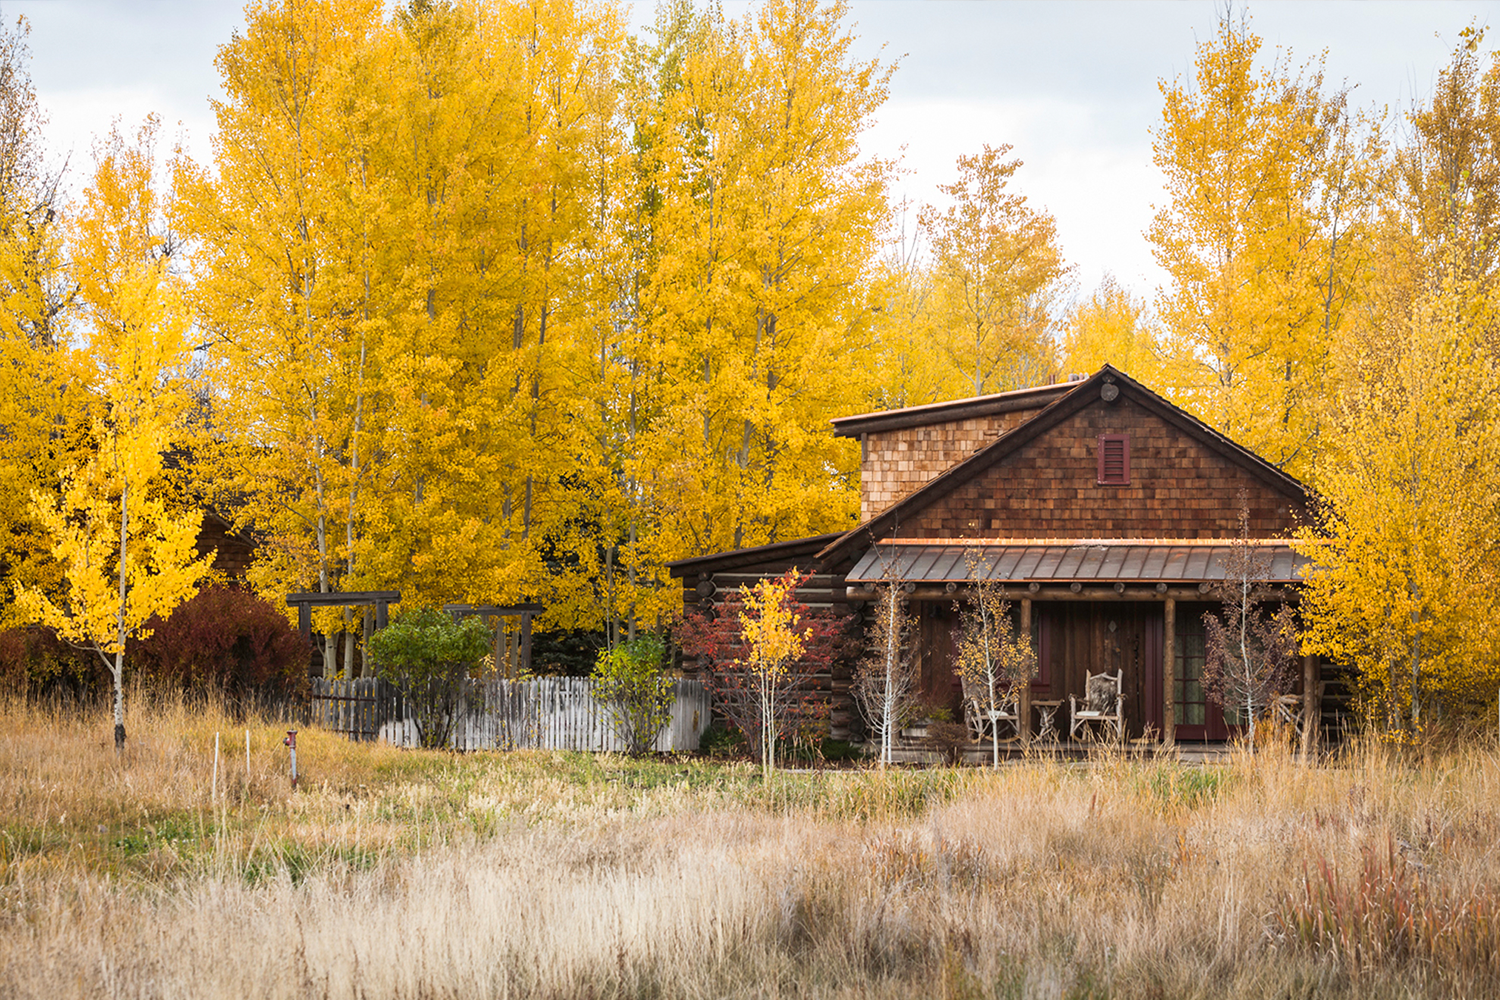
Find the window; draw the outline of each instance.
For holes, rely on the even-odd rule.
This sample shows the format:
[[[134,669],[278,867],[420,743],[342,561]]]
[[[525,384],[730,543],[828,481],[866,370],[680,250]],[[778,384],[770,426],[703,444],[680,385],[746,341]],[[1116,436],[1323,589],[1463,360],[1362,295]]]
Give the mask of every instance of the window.
[[[1124,434],[1118,435],[1101,435],[1098,440],[1098,484],[1128,485],[1130,481],[1129,435]]]

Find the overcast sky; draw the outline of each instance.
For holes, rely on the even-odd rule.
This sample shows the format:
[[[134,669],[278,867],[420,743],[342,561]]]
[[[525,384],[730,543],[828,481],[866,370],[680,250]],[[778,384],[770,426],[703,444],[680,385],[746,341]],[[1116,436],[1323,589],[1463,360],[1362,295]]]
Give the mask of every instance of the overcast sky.
[[[1142,234],[1162,196],[1160,177],[1151,162],[1151,131],[1160,113],[1159,81],[1190,74],[1196,42],[1211,37],[1220,6],[1208,0],[1165,2],[976,2],[965,0],[854,0],[859,55],[898,61],[889,101],[864,142],[869,153],[902,158],[907,171],[898,192],[918,202],[938,199],[935,185],[951,180],[957,155],[1008,142],[1024,164],[1015,184],[1033,203],[1056,216],[1064,251],[1082,289],[1092,288],[1106,271],[1147,297],[1161,280]],[[0,0],[0,14],[8,20],[23,14],[31,23],[32,72],[41,102],[49,115],[48,143],[59,156],[70,154],[74,181],[88,170],[92,138],[106,132],[115,116],[131,128],[152,110],[161,114],[170,136],[181,124],[195,157],[208,160],[213,122],[207,101],[220,93],[213,61],[217,46],[244,24],[240,3],[208,0]],[[1327,2],[1256,2],[1248,8],[1267,49],[1290,48],[1297,64],[1327,52],[1327,81],[1355,85],[1355,104],[1400,109],[1426,96],[1464,25],[1499,20],[1497,2]],[[652,21],[653,3],[637,3],[631,18],[638,28]],[[725,11],[736,16],[748,7],[744,0],[728,0]]]

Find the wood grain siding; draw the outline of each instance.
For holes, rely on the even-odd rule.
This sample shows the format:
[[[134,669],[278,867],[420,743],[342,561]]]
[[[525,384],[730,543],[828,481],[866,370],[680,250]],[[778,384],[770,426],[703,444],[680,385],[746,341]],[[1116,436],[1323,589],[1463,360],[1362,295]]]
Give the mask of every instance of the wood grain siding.
[[[865,521],[996,439],[1003,433],[1035,415],[1036,409],[1025,409],[927,425],[863,434],[861,477],[861,521]]]
[[[1296,500],[1126,397],[1111,403],[1098,400],[915,514],[902,525],[900,535],[909,538],[1212,538],[1237,536],[1242,492],[1250,508],[1250,530],[1253,537],[1275,537],[1293,530],[1304,511]],[[1102,437],[1130,435],[1129,482],[1124,485],[1100,484],[1098,446]]]

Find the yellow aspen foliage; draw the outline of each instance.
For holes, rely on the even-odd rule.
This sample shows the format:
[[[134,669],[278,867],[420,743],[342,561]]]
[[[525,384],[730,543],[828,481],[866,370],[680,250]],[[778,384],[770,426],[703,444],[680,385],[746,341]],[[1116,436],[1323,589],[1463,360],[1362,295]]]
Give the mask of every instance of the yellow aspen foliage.
[[[540,543],[573,513],[560,481],[589,453],[580,416],[594,388],[587,357],[599,290],[589,286],[587,249],[599,243],[598,163],[577,152],[594,145],[614,113],[611,68],[620,44],[620,18],[613,8],[561,2],[545,4],[481,4],[411,9],[397,19],[397,134],[381,161],[390,211],[401,213],[384,243],[388,262],[380,298],[389,318],[378,356],[388,410],[377,446],[390,459],[387,492],[369,524],[381,540],[365,556],[370,573],[435,600],[513,600],[540,595],[548,588]]]
[[[665,560],[823,532],[852,525],[857,505],[857,445],[831,437],[828,419],[857,409],[865,394],[854,359],[863,343],[863,320],[858,315],[885,212],[884,166],[859,161],[858,138],[885,97],[888,68],[853,59],[842,4],[778,0],[759,6],[741,22],[727,22],[715,8],[699,16],[684,4],[664,10],[657,24],[657,46],[639,49],[628,68],[625,95],[635,137],[624,256],[629,268],[625,284],[620,390],[610,414],[623,443],[618,462],[624,492],[652,516],[632,523],[629,564],[651,574],[650,587],[661,596]]]
[[[1391,352],[1376,359],[1362,354],[1344,361],[1346,389],[1339,394],[1318,476],[1323,500],[1316,523],[1299,543],[1314,562],[1304,599],[1305,649],[1358,669],[1364,709],[1373,724],[1417,735],[1433,720],[1469,714],[1493,701],[1500,670],[1491,623],[1495,618],[1500,525],[1500,480],[1494,457],[1500,453],[1500,406],[1495,363],[1484,346],[1480,326],[1469,321],[1477,289],[1450,271],[1433,290],[1418,300],[1405,327],[1387,342]]]
[[[935,311],[935,346],[963,380],[952,385],[952,395],[976,395],[1046,383],[1057,370],[1050,334],[1058,280],[1066,272],[1052,216],[1029,207],[1024,197],[1006,189],[1023,162],[1005,158],[1011,148],[985,146],[979,154],[958,157],[959,179],[938,189],[953,201],[944,211],[928,205],[921,214],[921,225],[931,236],[934,286],[929,307]]]
[[[939,325],[945,320],[934,307],[936,293],[934,270],[923,250],[922,230],[901,205],[899,232],[873,269],[864,308],[866,348],[859,356],[866,368],[862,376],[868,396],[859,407],[864,411],[902,408],[938,402],[968,393],[968,374],[958,368],[939,346],[944,337]]]
[[[1062,347],[1063,370],[1068,373],[1093,373],[1107,363],[1148,384],[1155,384],[1157,364],[1156,347],[1144,304],[1116,282],[1112,276],[1107,274],[1090,296],[1074,304],[1065,317]]]
[[[1438,278],[1450,272],[1474,289],[1470,302],[1494,302],[1500,270],[1500,55],[1490,54],[1487,65],[1481,51],[1487,31],[1471,25],[1460,32],[1460,37],[1426,104],[1417,106],[1407,116],[1407,139],[1393,152],[1384,179],[1386,208],[1380,223],[1372,295],[1372,338],[1403,328],[1401,321]],[[1493,311],[1471,314],[1470,321],[1484,324],[1483,340],[1492,356],[1500,356],[1500,326]]]
[[[74,265],[86,318],[87,350],[101,407],[92,424],[94,454],[82,465],[61,469],[62,500],[40,490],[33,493],[33,514],[52,536],[52,554],[64,568],[66,593],[56,598],[34,587],[19,593],[21,609],[71,642],[96,650],[111,671],[114,683],[114,736],[117,749],[125,743],[123,684],[126,639],[149,634],[143,627],[152,616],[169,614],[207,573],[213,554],[199,557],[196,547],[201,511],[171,509],[162,488],[163,455],[173,444],[194,401],[185,379],[192,355],[191,318],[183,300],[180,280],[170,269],[175,243],[163,222],[163,207],[153,187],[155,120],[148,120],[131,147],[115,132],[100,152],[94,176],[75,224]]]
[[[226,389],[222,422],[233,430],[221,477],[239,502],[239,518],[266,539],[251,578],[260,589],[400,589],[408,602],[552,600],[553,541],[574,534],[576,495],[564,481],[587,460],[597,397],[590,345],[615,289],[597,280],[604,196],[599,180],[614,164],[615,60],[623,47],[620,11],[610,4],[493,2],[415,3],[387,12],[379,3],[333,0],[252,4],[245,33],[220,50],[225,87],[214,173],[201,172],[198,193],[184,209],[199,240],[197,306],[216,337],[215,377]],[[353,672],[359,623],[349,614],[324,610],[314,619],[320,632],[344,637],[324,650],[326,670]],[[599,614],[598,602],[574,598],[556,613],[564,625]]]
[[[57,491],[57,467],[78,460],[86,440],[91,410],[87,375],[67,333],[76,301],[64,250],[60,175],[45,166],[41,135],[45,121],[29,77],[28,24],[22,17],[11,28],[0,27],[0,495],[20,500],[0,505],[0,628],[16,622],[11,596],[16,586],[40,587],[56,595],[61,584],[60,569],[50,555],[51,539],[30,514],[26,499],[36,490]]]
[[[380,25],[381,4],[368,2],[288,2],[253,3],[246,11],[247,30],[222,47],[218,57],[226,98],[215,106],[219,132],[214,176],[200,170],[191,176],[179,209],[195,245],[194,305],[214,344],[211,371],[219,393],[217,419],[228,439],[214,480],[239,522],[262,538],[250,579],[259,590],[338,590],[353,568],[350,535],[358,536],[360,493],[371,481],[369,442],[361,435],[364,407],[374,394],[370,358],[374,319],[367,310],[366,264],[374,236],[355,215],[366,208],[350,178],[363,179],[361,128],[378,110],[378,90],[357,99],[336,84]],[[317,621],[324,634],[337,632],[329,611]]]
[[[1324,93],[1319,62],[1293,74],[1289,55],[1279,54],[1269,66],[1256,70],[1262,40],[1226,11],[1213,38],[1199,45],[1193,80],[1162,82],[1163,119],[1154,137],[1154,160],[1164,174],[1170,202],[1157,213],[1149,233],[1156,259],[1171,278],[1157,301],[1164,357],[1162,386],[1174,399],[1290,473],[1305,475],[1315,466],[1329,347],[1340,333],[1364,280],[1365,231],[1372,199],[1369,161],[1379,151],[1376,133],[1359,131],[1346,108],[1346,92]]]

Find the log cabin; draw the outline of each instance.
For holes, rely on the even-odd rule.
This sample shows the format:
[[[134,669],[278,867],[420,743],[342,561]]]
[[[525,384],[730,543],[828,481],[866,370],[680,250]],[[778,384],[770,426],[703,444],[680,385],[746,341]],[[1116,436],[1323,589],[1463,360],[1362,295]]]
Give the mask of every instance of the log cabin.
[[[679,560],[668,567],[682,581],[685,609],[711,609],[735,588],[794,566],[813,574],[799,595],[813,609],[846,616],[859,631],[881,581],[899,579],[919,620],[920,683],[925,701],[959,707],[962,686],[955,670],[957,611],[971,577],[966,552],[982,551],[981,573],[1004,585],[1038,654],[1038,673],[1021,698],[1025,729],[1039,725],[1035,713],[1083,697],[1086,675],[1122,672],[1126,737],[1145,741],[1222,741],[1232,734],[1225,714],[1203,691],[1204,613],[1215,608],[1208,591],[1224,575],[1231,542],[1240,535],[1241,509],[1248,508],[1248,533],[1270,564],[1273,584],[1293,600],[1305,560],[1286,541],[1307,516],[1312,496],[1305,485],[1108,364],[1093,375],[1041,387],[835,419],[832,433],[861,443],[861,521],[849,531]],[[841,664],[816,681],[831,702],[831,734],[842,739],[861,728],[850,692],[853,664]],[[1297,707],[1303,719],[1320,720],[1318,665],[1304,660]]]

